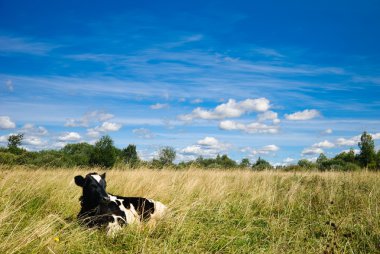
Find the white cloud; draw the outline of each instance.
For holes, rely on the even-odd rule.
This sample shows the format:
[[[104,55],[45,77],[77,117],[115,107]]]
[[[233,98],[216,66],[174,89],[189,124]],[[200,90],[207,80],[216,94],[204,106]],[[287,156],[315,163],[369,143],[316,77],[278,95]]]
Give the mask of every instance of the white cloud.
[[[371,134],[374,141],[375,140],[380,139],[380,133],[373,133],[375,134]]]
[[[335,143],[337,144],[335,145],[342,146],[353,146],[357,145],[360,140],[361,135],[357,135],[357,136],[352,137],[348,139],[344,138],[338,138]]]
[[[28,145],[35,146],[39,146],[46,145],[46,142],[43,142],[39,137],[31,136],[27,136],[29,137],[25,137],[22,142],[23,144]]]
[[[37,55],[43,55],[47,53],[51,50],[55,48],[56,48],[56,46],[50,45],[45,43],[32,41],[31,39],[18,37],[4,36],[0,36],[0,52],[9,53],[21,53]]]
[[[296,112],[292,114],[285,114],[285,118],[288,120],[292,120],[296,121],[303,120],[309,120],[314,118],[320,116],[320,112],[318,110],[312,109],[311,110],[307,109],[305,110]]]
[[[230,120],[224,120],[226,121],[221,121],[219,124],[219,128],[223,130],[238,130],[243,131],[247,133],[269,133],[271,134],[278,133],[279,129],[279,126],[275,125],[268,125],[261,123],[257,122],[253,122],[248,124],[245,124]]]
[[[211,157],[215,157],[216,155],[226,151],[230,148],[231,145],[226,143],[221,142],[215,138],[213,137],[204,137],[206,138],[197,141],[197,144],[185,147],[179,152],[184,156],[196,156]]]
[[[0,116],[0,130],[3,129],[12,129],[16,127],[16,124],[9,118],[11,117],[5,116]]]
[[[321,133],[326,134],[332,134],[333,132],[334,131],[330,128],[329,128],[325,130]]]
[[[88,112],[84,114],[81,118],[77,119],[71,118],[67,119],[65,126],[72,127],[79,127],[77,126],[84,127],[88,127],[91,122],[103,122],[108,120],[114,117],[114,115],[107,113],[103,111],[91,111],[93,112]]]
[[[167,104],[156,103],[156,104],[150,106],[151,109],[156,110],[160,109],[167,108],[170,106]]]
[[[288,164],[292,163],[295,159],[288,157],[282,161],[286,164]]]
[[[14,88],[13,83],[13,81],[9,79],[7,80],[6,80],[5,84],[7,88],[10,92],[12,92]]]
[[[278,114],[275,112],[271,111],[267,111],[258,115],[258,120],[259,122],[263,122],[267,120],[272,120],[274,124],[276,124],[280,123],[280,119],[278,119]]]
[[[8,139],[9,135],[2,135],[4,136],[0,136],[0,143],[7,143],[8,141]]]
[[[139,137],[139,138],[150,139],[155,137],[154,133],[149,130],[150,129],[142,128],[136,128],[138,129],[133,129],[132,131],[135,135]]]
[[[229,99],[227,103],[219,104],[215,109],[211,110],[206,110],[199,107],[193,110],[190,114],[181,115],[177,118],[184,121],[191,121],[195,119],[199,119],[212,120],[228,118],[233,118],[242,116],[244,114],[251,112],[263,112],[267,111],[270,107],[269,100],[265,98],[259,98],[257,99],[247,99],[243,101],[237,102],[233,99]]]
[[[279,147],[275,145],[269,145],[265,146],[259,149],[253,149],[252,152],[253,155],[265,154],[269,154],[275,152],[279,150]]]
[[[87,131],[86,135],[92,138],[96,138],[100,136],[102,134],[100,133],[109,132],[118,131],[122,126],[121,124],[109,122],[104,122],[99,126],[97,126],[93,128],[88,128]]]
[[[69,132],[64,134],[58,138],[61,141],[76,141],[80,139],[81,139],[81,137],[78,133],[74,132]]]
[[[27,123],[21,128],[21,132],[25,133],[26,134],[34,135],[43,136],[47,135],[48,133],[47,129],[42,126],[35,127],[33,124]]]
[[[326,140],[321,142],[311,145],[313,146],[311,147],[318,148],[331,148],[335,147],[335,144],[332,143]]]
[[[190,102],[193,104],[198,104],[203,102],[203,100],[198,98],[199,99],[195,99]]]
[[[122,126],[121,124],[109,122],[103,122],[101,126],[97,127],[95,127],[95,130],[102,132],[113,131],[118,131]]]
[[[100,132],[93,129],[94,128],[89,128],[88,130],[87,128],[87,132],[86,135],[92,138],[98,138],[100,136]]]
[[[301,155],[302,153],[302,156],[307,155],[315,155],[319,154],[324,153],[323,149],[315,147],[310,147],[312,148],[306,148],[302,151]]]

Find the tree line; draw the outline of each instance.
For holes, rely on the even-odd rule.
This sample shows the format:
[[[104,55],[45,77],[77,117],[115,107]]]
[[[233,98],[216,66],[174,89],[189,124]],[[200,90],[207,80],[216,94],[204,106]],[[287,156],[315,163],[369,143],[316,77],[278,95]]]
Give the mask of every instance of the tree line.
[[[176,153],[175,149],[169,146],[163,147],[158,151],[158,157],[148,161],[142,160],[138,155],[135,145],[131,144],[122,149],[115,147],[112,139],[108,135],[103,137],[93,145],[86,143],[67,144],[62,149],[58,150],[27,151],[21,147],[23,139],[23,134],[9,135],[7,147],[0,148],[0,164],[7,165],[24,165],[40,167],[80,167],[97,166],[107,168],[117,167],[124,168],[136,168],[143,167],[160,169],[163,168],[184,169],[193,167],[196,168],[211,169],[215,168],[224,169],[250,169],[258,171],[268,169],[275,169],[289,171],[316,170],[327,171],[331,170],[340,171],[351,171],[363,169],[375,170],[380,169],[380,150],[376,152],[374,141],[371,135],[364,131],[358,144],[360,151],[357,155],[352,148],[347,152],[341,152],[331,159],[322,153],[315,162],[304,159],[299,160],[297,164],[278,166],[273,166],[267,161],[259,157],[255,162],[251,162],[248,158],[243,158],[239,163],[225,155],[218,155],[214,158],[205,158],[201,156],[193,160],[174,163],[176,157]]]

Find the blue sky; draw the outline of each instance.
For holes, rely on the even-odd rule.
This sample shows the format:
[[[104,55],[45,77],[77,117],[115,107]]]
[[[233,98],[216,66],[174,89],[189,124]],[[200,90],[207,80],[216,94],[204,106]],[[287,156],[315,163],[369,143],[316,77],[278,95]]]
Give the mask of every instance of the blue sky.
[[[8,134],[21,132],[25,133],[24,147],[31,150],[58,149],[66,144],[85,141],[93,143],[102,135],[109,134],[120,149],[132,143],[136,144],[141,157],[151,159],[160,147],[168,145],[176,149],[179,160],[189,160],[198,156],[211,157],[226,153],[237,161],[246,156],[253,161],[260,156],[275,164],[291,163],[301,158],[314,159],[321,151],[330,156],[353,147],[357,149],[358,136],[365,130],[371,133],[379,146],[380,132],[380,17],[380,4],[376,1],[286,1],[146,1],[2,1],[0,6],[0,145],[5,146]]]

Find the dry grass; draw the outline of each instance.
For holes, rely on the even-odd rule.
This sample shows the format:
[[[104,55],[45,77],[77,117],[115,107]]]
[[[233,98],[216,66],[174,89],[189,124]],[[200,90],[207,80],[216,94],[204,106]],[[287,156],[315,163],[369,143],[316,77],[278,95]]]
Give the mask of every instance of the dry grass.
[[[110,170],[107,174],[109,192],[127,196],[146,196],[161,201],[170,207],[169,214],[152,229],[146,226],[138,227],[125,227],[115,238],[106,238],[104,230],[89,230],[78,225],[75,220],[79,207],[80,189],[73,183],[73,177],[77,174],[84,174],[97,169],[66,169],[32,170],[25,168],[15,168],[7,169],[0,168],[0,253],[380,253],[380,174],[368,172],[344,173],[300,173],[229,171],[203,171],[199,170],[179,171],[164,170],[158,171],[143,169],[132,171]]]

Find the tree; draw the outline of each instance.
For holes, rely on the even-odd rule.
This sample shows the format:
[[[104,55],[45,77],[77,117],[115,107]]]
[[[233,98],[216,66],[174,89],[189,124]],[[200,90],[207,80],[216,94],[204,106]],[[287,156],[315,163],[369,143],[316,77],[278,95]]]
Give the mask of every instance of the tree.
[[[23,141],[24,134],[13,134],[8,137],[8,148],[10,152],[15,153],[15,152],[17,153],[20,149],[19,147],[22,143],[22,139]]]
[[[83,142],[83,143],[72,144],[68,144],[64,146],[61,150],[63,153],[66,159],[72,161],[73,164],[77,166],[88,166],[92,155],[94,151],[94,146],[91,145],[87,143]]]
[[[323,153],[321,153],[318,158],[317,157],[316,163],[319,165],[327,161],[328,161],[328,160],[327,156]]]
[[[336,155],[334,159],[341,160],[343,160],[345,162],[355,163],[355,153],[352,147],[349,152],[343,152],[337,155]]]
[[[380,151],[379,149],[376,155],[376,162],[377,170],[380,170]]]
[[[302,159],[298,161],[298,166],[299,166],[304,169],[311,169],[315,166],[314,163],[306,159]]]
[[[231,168],[236,167],[236,162],[228,157],[228,156],[224,154],[225,155],[220,156],[218,155],[215,161],[218,166],[224,168]]]
[[[111,167],[115,164],[116,160],[116,149],[113,144],[113,140],[107,135],[103,136],[100,140],[95,143],[94,149],[91,155],[90,162],[91,165],[95,165],[105,167]]]
[[[171,165],[175,159],[176,157],[176,153],[174,149],[174,148],[167,146],[162,148],[161,148],[159,152],[159,160],[162,164],[163,165]]]
[[[248,158],[243,158],[240,163],[239,166],[243,168],[247,168],[251,167],[251,164]]]
[[[127,146],[129,147],[123,149],[121,155],[125,163],[128,164],[133,167],[134,166],[138,163],[139,159],[136,149],[136,145],[131,144]]]
[[[363,167],[368,168],[368,166],[373,167],[375,166],[375,147],[374,142],[371,135],[366,132],[362,132],[364,133],[361,136],[360,141],[358,145],[360,149],[359,160],[360,163]]]
[[[262,159],[259,157],[257,161],[252,165],[252,169],[257,170],[271,169],[272,167],[272,165],[268,162],[266,160]]]

